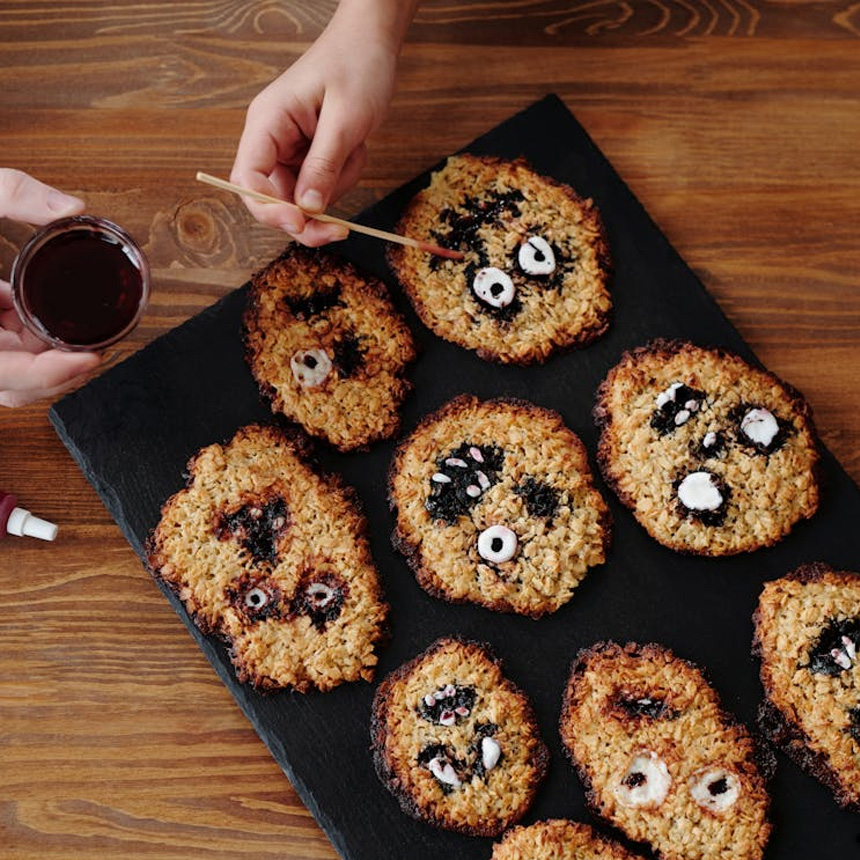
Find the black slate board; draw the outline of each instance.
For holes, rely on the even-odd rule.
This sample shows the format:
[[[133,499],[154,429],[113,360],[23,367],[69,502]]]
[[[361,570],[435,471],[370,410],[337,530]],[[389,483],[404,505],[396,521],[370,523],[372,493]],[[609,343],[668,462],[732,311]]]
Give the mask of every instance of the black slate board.
[[[385,496],[385,475],[395,443],[384,443],[363,454],[341,455],[322,449],[319,456],[326,469],[340,472],[357,490],[370,521],[372,549],[393,611],[393,639],[381,655],[379,678],[441,635],[457,633],[489,642],[505,662],[507,675],[531,695],[552,756],[550,774],[524,823],[555,815],[589,821],[580,784],[562,754],[556,726],[569,663],[579,649],[601,639],[661,642],[707,669],[727,708],[751,725],[760,696],[757,663],[750,657],[751,617],[763,581],[778,577],[802,563],[821,559],[845,570],[858,568],[854,531],[860,519],[860,493],[832,456],[824,452],[825,494],[819,514],[774,548],[741,557],[710,559],[680,556],[654,543],[600,483],[615,518],[614,540],[608,563],[590,574],[567,606],[538,622],[467,606],[451,606],[425,595],[389,542],[392,523]],[[609,334],[591,346],[531,368],[494,366],[432,336],[418,321],[395,288],[395,299],[411,322],[423,351],[412,375],[416,388],[405,407],[404,432],[457,393],[520,396],[558,411],[585,442],[593,462],[597,433],[590,417],[596,386],[624,351],[655,337],[680,337],[729,348],[755,360],[747,346],[562,102],[550,95],[466,147],[472,153],[528,158],[539,171],[567,182],[598,203],[608,231],[615,269],[613,322]],[[241,288],[61,401],[50,412],[55,428],[139,556],[164,500],[182,486],[186,461],[200,446],[229,439],[241,424],[270,418],[243,360],[238,331],[246,288]],[[164,593],[341,855],[349,860],[395,860],[408,845],[412,860],[490,858],[491,841],[439,831],[406,817],[375,777],[368,747],[369,710],[375,686],[365,683],[345,685],[328,694],[259,694],[237,682],[222,645],[195,630],[177,599]],[[856,857],[860,840],[860,819],[838,809],[826,790],[781,756],[773,786],[775,830],[766,858]],[[428,180],[426,173],[362,214],[362,221],[391,230],[404,203]],[[337,250],[392,283],[381,243],[353,236]]]

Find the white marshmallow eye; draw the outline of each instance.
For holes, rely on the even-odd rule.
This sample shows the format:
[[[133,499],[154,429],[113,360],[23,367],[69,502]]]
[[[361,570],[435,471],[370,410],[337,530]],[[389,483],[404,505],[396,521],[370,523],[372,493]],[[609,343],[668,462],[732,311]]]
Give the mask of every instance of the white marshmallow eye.
[[[504,563],[513,558],[517,549],[517,538],[515,533],[507,527],[499,525],[494,525],[481,532],[478,537],[478,553],[484,559],[492,563]]]
[[[751,443],[764,449],[768,449],[778,434],[779,428],[777,420],[771,412],[763,408],[753,408],[746,412],[741,421],[741,430],[744,435]]]
[[[452,764],[444,756],[438,756],[429,760],[427,767],[436,779],[445,786],[456,788],[460,786],[461,782]]]
[[[714,512],[723,504],[724,498],[714,475],[706,471],[698,471],[688,474],[680,483],[677,490],[679,500],[688,510],[702,512]]]
[[[551,246],[545,239],[539,236],[531,236],[520,247],[518,253],[518,264],[523,272],[530,275],[543,276],[551,274],[556,268],[555,256]]]
[[[501,749],[497,741],[489,737],[484,737],[481,741],[481,757],[482,765],[485,771],[490,771],[496,766],[501,756]]]
[[[477,298],[491,307],[500,309],[509,306],[515,297],[515,287],[511,277],[500,269],[494,267],[482,268],[476,273],[472,285],[472,289]]]
[[[259,582],[255,584],[250,584],[241,592],[235,596],[235,605],[251,623],[273,617],[277,617],[279,610],[280,594],[277,588],[268,583]]]
[[[265,608],[271,599],[271,595],[263,589],[259,587],[253,587],[247,591],[244,597],[244,604],[247,609],[253,611],[259,611]]]
[[[314,582],[308,586],[306,592],[309,603],[316,609],[324,609],[335,599],[337,592],[331,586],[318,582]]]
[[[690,778],[690,793],[695,802],[705,809],[718,814],[724,812],[734,805],[740,794],[741,787],[739,779],[734,773],[718,767],[711,767],[699,771]]]
[[[322,384],[329,375],[332,369],[332,361],[326,352],[319,348],[300,350],[293,355],[290,361],[290,366],[295,380],[304,388],[313,388]]]
[[[627,769],[617,782],[614,789],[615,796],[621,805],[628,807],[655,807],[660,805],[668,793],[672,781],[666,765],[655,753],[648,751],[634,756]]]

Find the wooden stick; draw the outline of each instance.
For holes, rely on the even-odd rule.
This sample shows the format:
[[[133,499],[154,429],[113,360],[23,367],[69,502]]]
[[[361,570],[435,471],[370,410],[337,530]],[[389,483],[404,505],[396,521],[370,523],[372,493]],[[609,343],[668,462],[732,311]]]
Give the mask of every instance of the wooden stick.
[[[226,191],[245,196],[264,202],[291,206],[299,210],[308,218],[345,227],[349,230],[387,241],[409,246],[436,255],[455,260],[463,260],[465,255],[461,252],[399,234],[385,231],[346,220],[323,213],[315,214],[307,213],[295,204],[272,196],[243,187],[203,172],[197,172],[196,179]]]

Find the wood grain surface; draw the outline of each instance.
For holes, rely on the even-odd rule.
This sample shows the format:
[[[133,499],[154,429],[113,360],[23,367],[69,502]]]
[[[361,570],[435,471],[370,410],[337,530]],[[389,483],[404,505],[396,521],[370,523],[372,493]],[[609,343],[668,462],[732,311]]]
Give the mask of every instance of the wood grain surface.
[[[579,2],[427,0],[418,13],[402,58],[399,85],[388,119],[371,141],[364,180],[333,211],[347,217],[547,92],[556,92],[579,119],[765,364],[804,392],[814,409],[822,439],[857,482],[860,469],[860,4],[849,2],[714,0]],[[0,412],[0,484],[34,512],[60,524],[55,544],[11,538],[0,543],[0,856],[16,860],[151,858],[331,858],[337,855],[216,677],[53,432],[45,403]],[[237,200],[193,181],[197,169],[227,176],[249,99],[309,45],[336,6],[327,0],[203,0],[134,2],[3,0],[0,10],[0,160],[86,198],[89,210],[122,223],[143,244],[154,270],[155,295],[141,327],[112,356],[120,359],[216,300],[280,250],[285,237],[253,222]],[[0,223],[0,273],[4,274],[32,228]]]

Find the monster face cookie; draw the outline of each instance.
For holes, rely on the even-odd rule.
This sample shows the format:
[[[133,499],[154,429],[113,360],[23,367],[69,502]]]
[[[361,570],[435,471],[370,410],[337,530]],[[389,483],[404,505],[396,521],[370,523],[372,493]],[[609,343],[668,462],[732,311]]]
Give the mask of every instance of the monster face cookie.
[[[410,387],[405,378],[406,367],[416,356],[410,329],[391,304],[382,282],[360,274],[352,265],[324,251],[294,247],[253,277],[243,323],[247,358],[258,385],[274,411],[302,425],[309,434],[322,437],[341,450],[352,450],[395,434],[399,424],[399,408]]]
[[[600,643],[579,655],[572,668],[564,700],[560,725],[562,741],[585,786],[590,808],[634,841],[647,843],[663,860],[702,860],[731,857],[741,860],[760,859],[771,829],[767,817],[769,802],[763,775],[757,764],[757,752],[749,732],[722,710],[717,696],[698,669],[659,645]]]
[[[411,201],[398,226],[405,233],[464,253],[463,261],[446,260],[409,247],[391,246],[389,261],[422,320],[436,335],[472,350],[486,360],[527,365],[544,361],[555,351],[587,344],[607,330],[611,301],[606,285],[610,269],[608,247],[597,209],[591,200],[582,199],[569,187],[534,172],[522,159],[513,162],[461,154],[451,157],[426,188]]]
[[[424,420],[396,451],[389,480],[390,501],[396,512],[395,544],[406,556],[421,586],[430,593],[452,602],[473,602],[494,610],[515,612],[537,618],[565,604],[590,567],[603,563],[609,540],[609,515],[605,503],[593,485],[584,446],[556,413],[519,400],[503,399],[484,401],[464,394]]]
[[[819,457],[810,411],[800,394],[768,372],[751,366],[737,356],[719,349],[704,349],[685,342],[659,341],[625,354],[600,387],[594,415],[601,430],[598,458],[603,475],[643,527],[659,542],[677,551],[716,556],[733,554],[772,545],[786,535],[797,521],[813,516],[819,501],[818,467]]]
[[[860,626],[860,577],[856,573],[839,571],[820,563],[802,566],[781,579],[765,583],[755,615],[755,649],[761,658],[761,677],[767,700],[760,713],[760,725],[767,735],[808,772],[832,789],[840,806],[860,812]]]
[[[303,692],[313,686],[325,691],[343,682],[371,678],[377,660],[373,648],[382,637],[386,611],[365,533],[365,524],[346,489],[336,479],[320,477],[307,463],[305,445],[297,434],[290,436],[272,427],[250,426],[239,430],[229,444],[204,447],[189,463],[189,485],[169,499],[147,546],[150,570],[176,593],[199,628],[226,640],[239,679],[264,689],[291,687]]]
[[[616,842],[600,835],[587,825],[562,819],[551,819],[528,826],[517,826],[507,831],[501,841],[494,846],[491,860],[642,860],[639,856],[632,853]]]
[[[533,709],[523,693],[502,675],[500,664],[483,645],[455,638],[442,638],[383,680],[374,698],[371,726],[371,740],[377,774],[407,814],[439,827],[472,835],[495,836],[524,815],[546,771],[549,753],[538,735]]]

